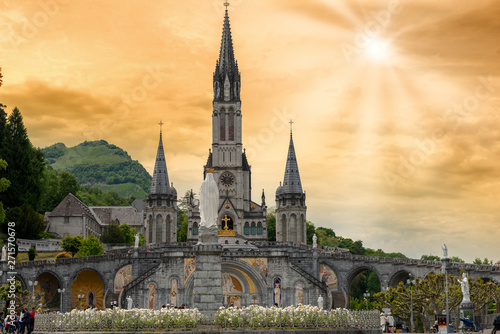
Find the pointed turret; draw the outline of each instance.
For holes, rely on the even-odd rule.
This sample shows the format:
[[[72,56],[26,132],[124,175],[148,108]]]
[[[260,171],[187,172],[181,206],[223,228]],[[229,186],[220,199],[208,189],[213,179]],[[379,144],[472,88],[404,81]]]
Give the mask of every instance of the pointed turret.
[[[286,166],[283,184],[283,193],[287,193],[300,194],[303,192],[302,189],[300,177],[293,141],[292,133],[290,133],[290,141],[289,146]]]
[[[297,242],[306,243],[306,214],[307,208],[305,203],[306,195],[303,191],[299,171],[294,147],[292,131],[290,131],[290,140],[283,184],[280,184],[276,191],[276,240],[279,242]],[[294,123],[290,120],[290,124]]]
[[[241,89],[240,75],[237,62],[235,59],[228,13],[226,8],[225,14],[219,58],[216,64],[216,67],[213,78],[214,84],[214,101],[240,101],[240,87]]]
[[[165,158],[162,139],[162,132],[160,129],[160,136],[156,159],[150,192],[150,194],[170,194],[170,187],[167,168]]]
[[[147,244],[153,244],[177,242],[177,231],[176,227],[177,217],[177,192],[173,185],[169,180],[163,145],[161,127],[164,123],[160,122],[160,137],[158,147],[151,188],[147,198],[145,235]]]

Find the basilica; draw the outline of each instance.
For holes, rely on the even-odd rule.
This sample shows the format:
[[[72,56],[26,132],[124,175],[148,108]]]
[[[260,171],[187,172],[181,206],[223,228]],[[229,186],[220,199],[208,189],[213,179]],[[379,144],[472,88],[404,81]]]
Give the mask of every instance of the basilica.
[[[262,190],[260,203],[252,201],[252,178],[251,167],[243,147],[242,128],[244,114],[241,109],[242,102],[240,98],[241,84],[241,74],[235,57],[228,13],[226,9],[224,20],[220,50],[213,75],[212,132],[212,146],[203,170],[204,176],[207,168],[213,169],[214,178],[217,182],[220,196],[219,217],[219,236],[232,239],[224,239],[231,243],[236,240],[249,241],[264,241],[268,239],[267,208],[264,190]],[[151,189],[147,201],[145,235],[148,244],[154,244],[177,241],[176,228],[177,202],[177,192],[169,180],[162,139],[161,130]],[[290,142],[283,181],[276,190],[276,241],[306,243],[306,213],[305,194],[302,188],[293,142],[292,133],[290,133]],[[197,241],[200,221],[199,205],[191,191],[188,212],[188,241]]]

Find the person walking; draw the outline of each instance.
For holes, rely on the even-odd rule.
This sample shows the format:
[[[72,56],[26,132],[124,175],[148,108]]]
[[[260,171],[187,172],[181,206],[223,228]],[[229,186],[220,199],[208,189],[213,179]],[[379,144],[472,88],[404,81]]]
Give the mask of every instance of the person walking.
[[[35,316],[36,312],[35,307],[32,307],[31,311],[30,312],[30,331],[33,332],[34,330],[34,326]]]
[[[391,312],[389,312],[387,317],[388,327],[388,332],[393,333],[394,331],[394,317],[393,317]]]
[[[386,324],[387,318],[386,318],[384,313],[382,312],[380,315],[380,323],[382,332],[385,333],[386,331]]]
[[[493,322],[494,328],[493,328],[491,333],[493,334],[497,333],[495,332],[500,329],[500,314],[497,314],[495,317]]]
[[[20,327],[19,333],[24,334],[25,332],[25,328],[27,328],[27,334],[31,334],[30,323],[30,313],[26,307],[23,311],[19,320],[20,324],[19,323]]]

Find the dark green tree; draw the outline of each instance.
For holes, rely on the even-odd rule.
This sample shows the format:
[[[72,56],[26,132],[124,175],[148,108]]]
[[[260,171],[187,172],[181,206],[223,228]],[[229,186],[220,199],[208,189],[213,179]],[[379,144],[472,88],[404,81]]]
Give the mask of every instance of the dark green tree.
[[[44,158],[41,151],[33,147],[28,137],[21,113],[18,108],[14,108],[13,113],[9,116],[6,128],[6,132],[7,136],[3,139],[3,155],[9,167],[7,170],[7,177],[14,186],[10,187],[7,191],[0,193],[0,201],[9,208],[26,204],[31,205],[36,211],[39,207],[41,198],[43,182],[42,177],[44,166]]]
[[[16,223],[16,238],[33,239],[37,239],[39,235],[44,229],[43,216],[34,210],[31,205],[27,204],[20,205],[22,206],[10,208],[7,212],[7,221]],[[4,230],[7,228],[6,224],[3,225]]]
[[[69,173],[65,171],[62,171],[57,174],[57,176],[59,187],[58,196],[59,200],[57,204],[61,201],[70,193],[75,194],[78,192],[79,186],[74,176]]]
[[[0,192],[4,192],[10,185],[10,181],[5,178],[0,178]],[[0,202],[0,227],[3,224],[6,217],[6,213],[2,202]],[[5,160],[1,159],[0,160],[0,171],[4,170],[7,168],[7,164]]]
[[[315,227],[313,223],[309,221],[306,221],[306,236],[307,244],[312,245],[313,242],[312,241],[313,236],[315,233]]]
[[[124,244],[126,241],[121,229],[120,228],[118,223],[114,220],[112,220],[110,225],[106,228],[105,227],[104,232],[101,236],[101,242],[105,244]]]
[[[4,301],[7,305],[14,304],[16,308],[16,312],[19,312],[24,306],[28,306],[21,303],[17,302],[22,299],[21,297],[28,294],[28,290],[23,290],[21,282],[16,280],[14,283],[14,288],[15,298],[10,298],[11,296],[10,288],[11,288],[10,280],[7,280],[6,284],[0,287],[0,300]],[[3,306],[2,311],[7,315],[7,306]]]
[[[440,257],[435,255],[422,255],[421,258],[421,260],[436,261],[440,261]]]
[[[69,235],[65,236],[62,240],[61,246],[63,250],[70,253],[74,258],[74,256],[79,250],[84,239],[85,238],[81,235],[80,235],[73,237]]]
[[[276,241],[276,218],[275,209],[271,207],[268,211],[267,216],[267,221],[268,237],[268,241]]]
[[[33,247],[31,247],[28,251],[28,257],[29,261],[33,261],[36,258],[37,254],[36,249]]]

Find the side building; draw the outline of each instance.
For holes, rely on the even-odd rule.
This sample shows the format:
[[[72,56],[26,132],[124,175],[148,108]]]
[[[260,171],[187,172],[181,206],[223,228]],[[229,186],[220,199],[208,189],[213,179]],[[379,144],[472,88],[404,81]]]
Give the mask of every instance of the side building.
[[[68,235],[73,236],[81,235],[87,238],[92,234],[99,239],[106,229],[110,224],[112,220],[121,224],[125,223],[139,233],[144,233],[144,225],[145,205],[142,200],[137,199],[129,206],[88,206],[81,201],[77,197],[70,193],[60,202],[52,212],[47,212],[44,219],[46,226],[45,231],[62,238]]]

